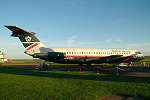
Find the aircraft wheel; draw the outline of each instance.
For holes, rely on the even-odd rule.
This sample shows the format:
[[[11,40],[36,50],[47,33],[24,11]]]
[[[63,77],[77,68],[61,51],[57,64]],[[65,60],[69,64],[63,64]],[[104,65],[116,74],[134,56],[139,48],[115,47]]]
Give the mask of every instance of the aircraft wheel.
[[[78,67],[80,68],[81,67],[82,69],[83,65],[84,64],[79,64]]]
[[[91,64],[87,64],[86,66],[87,68],[91,68],[93,66]]]

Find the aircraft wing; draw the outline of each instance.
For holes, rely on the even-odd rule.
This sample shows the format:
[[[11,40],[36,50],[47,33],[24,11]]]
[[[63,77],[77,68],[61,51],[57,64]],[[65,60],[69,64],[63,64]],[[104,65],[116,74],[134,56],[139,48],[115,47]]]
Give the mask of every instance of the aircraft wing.
[[[14,33],[10,36],[12,36],[17,37],[22,35],[29,34],[35,34],[37,33],[31,32],[29,32],[25,30],[20,28],[21,27],[13,26],[4,26],[9,29]]]
[[[85,62],[89,62],[100,61],[107,61],[119,58],[124,55],[110,55],[112,56],[99,57],[90,59],[86,59]]]

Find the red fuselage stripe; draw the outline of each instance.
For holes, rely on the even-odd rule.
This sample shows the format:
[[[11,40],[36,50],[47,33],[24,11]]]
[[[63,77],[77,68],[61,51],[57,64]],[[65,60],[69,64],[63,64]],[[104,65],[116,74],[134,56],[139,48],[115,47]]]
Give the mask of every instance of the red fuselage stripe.
[[[132,56],[129,57],[126,59],[122,61],[126,61],[130,59],[131,57]]]
[[[69,57],[108,57],[106,56],[66,56]],[[120,56],[123,57],[127,57],[125,56]]]
[[[26,49],[28,51],[33,48],[40,44],[41,43],[34,43],[36,44],[32,45]]]
[[[66,56],[69,57],[103,57],[101,56]]]

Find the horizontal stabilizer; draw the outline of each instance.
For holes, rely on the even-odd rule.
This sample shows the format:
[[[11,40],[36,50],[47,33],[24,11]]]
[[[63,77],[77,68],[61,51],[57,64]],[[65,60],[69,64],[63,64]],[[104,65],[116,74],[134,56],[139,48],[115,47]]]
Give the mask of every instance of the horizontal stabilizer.
[[[17,37],[18,37],[25,48],[27,52],[28,51],[33,50],[31,51],[36,50],[40,48],[45,48],[45,47],[39,40],[35,35],[37,33],[27,31],[16,26],[4,26],[7,28],[11,30],[13,34],[10,36]]]
[[[18,37],[24,35],[28,35],[31,34],[29,35],[35,34],[37,34],[33,32],[29,32],[16,26],[4,26],[7,28],[11,30],[13,34],[10,36]]]

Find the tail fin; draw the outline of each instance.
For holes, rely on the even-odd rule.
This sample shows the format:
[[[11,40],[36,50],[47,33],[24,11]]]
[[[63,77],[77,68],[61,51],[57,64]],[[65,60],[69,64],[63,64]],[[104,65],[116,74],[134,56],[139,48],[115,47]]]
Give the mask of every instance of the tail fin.
[[[35,35],[37,33],[31,32],[29,32],[20,28],[16,26],[4,26],[7,28],[11,30],[13,34],[10,36],[17,37],[18,37],[22,43],[26,50],[27,51],[38,49],[42,47],[45,47],[38,39]]]

